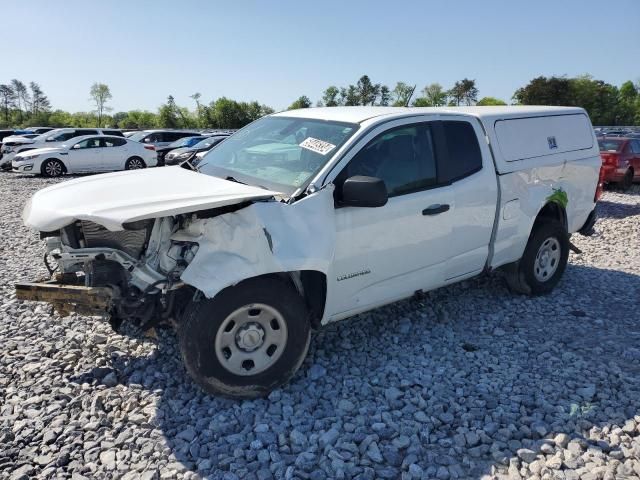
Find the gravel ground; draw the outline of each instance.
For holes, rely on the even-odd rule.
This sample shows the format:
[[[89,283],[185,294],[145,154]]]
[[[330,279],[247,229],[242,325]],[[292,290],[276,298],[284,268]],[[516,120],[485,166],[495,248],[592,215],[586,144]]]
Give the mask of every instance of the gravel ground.
[[[15,280],[32,280],[46,273],[41,261],[43,248],[36,234],[21,226],[20,210],[30,194],[53,181],[0,174],[0,352],[0,478],[138,479],[167,478],[403,479],[506,478],[614,479],[640,478],[640,187],[628,193],[606,192],[595,237],[573,237],[582,254],[572,254],[564,279],[551,295],[535,299],[509,294],[498,273],[435,291],[420,299],[403,301],[331,326],[316,334],[305,364],[289,385],[272,393],[267,400],[234,401],[205,396],[185,375],[172,331],[160,330],[157,338],[147,338],[134,331],[114,334],[107,323],[89,317],[53,317],[45,306],[15,301],[11,288]]]

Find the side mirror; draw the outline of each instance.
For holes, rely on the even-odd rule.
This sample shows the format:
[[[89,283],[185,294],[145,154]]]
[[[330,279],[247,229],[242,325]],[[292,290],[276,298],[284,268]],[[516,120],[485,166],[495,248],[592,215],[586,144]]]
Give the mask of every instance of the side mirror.
[[[385,205],[388,200],[387,190],[384,181],[377,177],[361,176],[353,176],[345,180],[342,187],[342,194],[339,202],[339,206],[367,207],[380,207]]]
[[[74,145],[73,145],[72,149],[80,149],[81,145],[79,143]]]

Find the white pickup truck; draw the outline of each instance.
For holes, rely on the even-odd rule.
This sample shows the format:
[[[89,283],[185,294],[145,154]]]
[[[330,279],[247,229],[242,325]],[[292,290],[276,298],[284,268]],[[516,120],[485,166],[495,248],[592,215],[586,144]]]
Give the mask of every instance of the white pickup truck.
[[[168,317],[176,321],[183,359],[191,376],[209,392],[238,397],[262,396],[288,380],[305,360],[312,328],[502,267],[513,291],[535,295],[551,292],[566,268],[572,232],[588,233],[594,224],[601,160],[590,120],[581,108],[511,106],[507,107],[422,108],[355,107],[315,108],[284,112],[262,118],[241,130],[211,151],[192,169],[173,167],[78,178],[37,191],[24,209],[23,220],[46,240],[50,281],[16,284],[17,298],[51,302],[62,315],[72,311],[110,316],[115,327],[123,320],[132,320],[147,328]]]

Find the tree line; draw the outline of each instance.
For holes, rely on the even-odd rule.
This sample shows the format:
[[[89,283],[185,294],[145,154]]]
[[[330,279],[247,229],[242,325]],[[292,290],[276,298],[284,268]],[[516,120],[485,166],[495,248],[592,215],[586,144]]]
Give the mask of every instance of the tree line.
[[[171,94],[156,112],[134,110],[113,113],[108,103],[113,97],[107,84],[96,83],[91,86],[89,100],[94,108],[87,112],[72,113],[58,109],[54,110],[40,86],[34,82],[24,83],[16,78],[7,83],[0,85],[0,127],[54,126],[87,127],[106,126],[117,128],[207,128],[233,129],[239,128],[263,116],[274,112],[273,108],[255,101],[238,101],[224,97],[218,98],[206,103],[199,92],[190,96],[194,103],[190,108],[178,105]],[[586,75],[570,78],[562,76],[538,77],[516,91],[510,101],[516,105],[549,105],[580,106],[587,110],[594,125],[640,125],[640,84],[628,81],[618,87]],[[381,83],[374,83],[368,75],[362,75],[356,83],[343,86],[331,85],[324,90],[315,106],[414,106],[507,105],[505,101],[492,97],[478,98],[479,94],[475,79],[463,78],[446,90],[440,83],[431,83],[416,92],[416,85],[398,81],[393,89]],[[302,95],[290,105],[289,109],[308,108],[314,105],[309,97]]]

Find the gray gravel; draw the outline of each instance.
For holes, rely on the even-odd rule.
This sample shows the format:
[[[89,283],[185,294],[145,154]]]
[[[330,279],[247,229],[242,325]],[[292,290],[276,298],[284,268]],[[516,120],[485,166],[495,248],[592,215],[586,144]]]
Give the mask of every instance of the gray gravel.
[[[190,381],[182,367],[172,331],[160,330],[157,338],[147,338],[132,330],[116,335],[106,323],[80,316],[59,318],[40,305],[15,301],[12,282],[44,276],[41,241],[21,225],[20,210],[30,194],[53,181],[0,174],[0,350],[0,478],[146,479],[161,478],[283,479],[378,478],[388,479],[457,478],[607,479],[640,477],[640,187],[628,193],[606,192],[595,237],[573,239],[585,253],[571,256],[565,277],[552,295],[533,299],[508,293],[498,273],[439,290],[419,299],[403,301],[328,327],[315,335],[306,363],[289,385],[272,393],[267,400],[233,401],[206,396]]]

